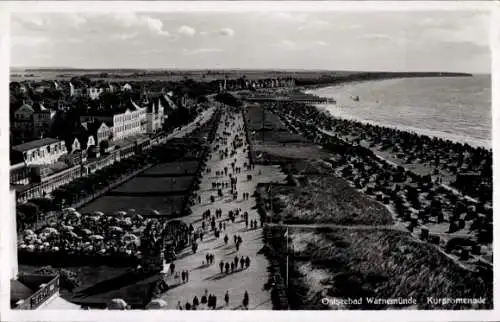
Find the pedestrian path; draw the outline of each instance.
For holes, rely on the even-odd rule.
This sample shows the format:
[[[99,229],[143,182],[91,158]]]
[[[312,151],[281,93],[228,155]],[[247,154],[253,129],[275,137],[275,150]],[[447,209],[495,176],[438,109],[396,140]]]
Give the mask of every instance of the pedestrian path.
[[[197,252],[193,254],[191,247],[184,249],[175,261],[175,269],[178,273],[184,270],[189,270],[189,282],[181,283],[172,280],[168,282],[170,289],[160,297],[168,302],[168,309],[176,309],[178,302],[184,307],[187,301],[192,304],[194,295],[201,299],[206,290],[217,297],[216,309],[241,309],[245,290],[249,296],[249,302],[248,309],[270,310],[272,306],[269,291],[263,289],[264,285],[268,280],[268,269],[269,263],[263,254],[256,254],[263,248],[263,236],[258,214],[255,208],[256,202],[253,194],[258,182],[285,182],[285,176],[278,166],[256,166],[248,171],[243,165],[249,163],[248,154],[244,150],[247,145],[246,138],[243,131],[243,114],[228,111],[224,111],[217,132],[216,138],[227,137],[227,144],[221,144],[222,139],[213,142],[211,157],[207,163],[207,168],[212,171],[203,173],[198,193],[201,201],[193,206],[191,215],[181,218],[188,225],[192,224],[196,231],[202,227],[202,214],[209,209],[214,216],[216,209],[222,209],[222,217],[216,219],[216,227],[219,227],[219,221],[224,220],[227,229],[222,231],[218,240],[210,230],[210,222],[206,220],[207,233],[204,234],[203,241],[198,243]],[[224,167],[228,167],[228,174],[232,172],[231,164],[236,159],[235,166],[241,168],[241,172],[233,175],[237,178],[236,189],[239,195],[235,201],[230,194],[230,188],[223,189],[223,196],[219,197],[216,189],[212,189],[212,182],[230,182],[229,175],[216,176],[216,171],[223,171]],[[238,270],[233,273],[221,273],[219,265],[220,261],[229,262],[236,257],[250,257],[250,266],[242,270],[238,264]],[[236,150],[236,154],[221,160],[218,151],[213,151],[218,146],[220,150],[224,150],[226,146],[230,152],[232,140],[237,134],[243,139],[243,146]],[[258,225],[257,229],[246,228],[242,214],[248,212],[248,220],[257,220]],[[241,209],[240,214],[232,224],[228,219],[228,212],[237,208]],[[214,264],[207,266],[205,257],[207,253],[215,255]],[[242,239],[242,243],[237,251],[233,237],[238,234]],[[224,299],[225,291],[229,292],[229,305],[225,306]],[[242,193],[249,193],[249,200],[243,200]],[[227,233],[229,243],[224,245],[224,237]],[[211,203],[210,196],[215,196],[215,201]],[[203,309],[206,305],[200,305],[198,309]],[[224,137],[224,132],[231,134]],[[251,174],[251,181],[246,177]]]

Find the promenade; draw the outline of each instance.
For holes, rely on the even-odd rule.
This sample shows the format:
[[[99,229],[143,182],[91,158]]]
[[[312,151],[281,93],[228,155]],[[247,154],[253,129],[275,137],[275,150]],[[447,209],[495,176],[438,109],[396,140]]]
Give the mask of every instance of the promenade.
[[[170,289],[160,297],[168,302],[168,309],[176,309],[179,300],[183,308],[187,302],[192,304],[194,296],[201,298],[206,290],[217,297],[217,309],[241,309],[244,292],[248,291],[250,302],[247,309],[256,309],[263,310],[272,309],[270,292],[263,289],[264,285],[268,280],[268,262],[264,255],[258,253],[263,246],[262,230],[256,209],[252,209],[256,203],[253,194],[258,182],[282,181],[285,177],[277,166],[256,166],[249,170],[243,166],[249,163],[246,141],[243,128],[243,117],[241,112],[224,111],[217,132],[216,139],[211,146],[211,155],[206,168],[211,169],[210,173],[204,172],[198,193],[202,202],[192,206],[192,215],[181,218],[187,225],[192,224],[196,232],[202,227],[202,214],[209,209],[212,217],[217,209],[222,209],[222,217],[216,220],[216,227],[219,228],[219,221],[224,221],[226,229],[222,230],[218,240],[210,230],[209,221],[204,222],[207,228],[202,242],[198,242],[198,249],[195,254],[190,247],[182,251],[174,263],[176,272],[189,270],[189,283],[180,283],[171,276],[166,280]],[[220,261],[229,262],[234,261],[235,256],[242,257],[250,257],[251,263],[249,267],[242,270],[238,267],[234,273],[221,273],[219,265]],[[217,189],[212,189],[212,182],[229,182],[229,172],[237,179],[236,189],[239,195],[235,201],[230,193],[230,188],[224,188],[222,197],[217,196]],[[231,150],[231,143],[236,134],[243,139],[243,145],[236,149],[236,155],[221,159],[218,151],[226,149]],[[258,229],[246,228],[243,216],[243,212],[248,212],[248,221],[256,220],[258,224]],[[237,208],[241,209],[234,223],[228,220],[228,212]],[[215,257],[213,265],[203,265],[207,253],[213,254]],[[238,234],[243,241],[237,252],[233,237]],[[235,174],[231,169],[231,164],[236,159],[235,167],[241,167],[241,172]],[[224,305],[224,297],[227,290],[230,297],[229,306]],[[223,172],[224,167],[228,167],[228,175],[216,176],[217,171]],[[250,193],[248,200],[243,200],[242,193]],[[230,238],[226,247],[224,243],[225,234]],[[227,144],[220,144],[223,137],[227,138]],[[210,196],[215,196],[215,201],[211,203]],[[246,178],[249,174],[253,177],[251,181]],[[202,309],[207,306],[202,304],[198,309]],[[224,132],[231,134],[225,137]]]

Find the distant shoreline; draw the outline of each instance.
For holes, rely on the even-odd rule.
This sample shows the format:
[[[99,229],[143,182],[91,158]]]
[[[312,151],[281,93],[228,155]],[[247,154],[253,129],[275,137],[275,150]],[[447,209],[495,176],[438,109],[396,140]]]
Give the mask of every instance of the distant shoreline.
[[[332,117],[348,121],[352,121],[361,123],[365,125],[370,125],[383,127],[413,133],[419,135],[438,138],[463,144],[467,144],[473,147],[478,147],[491,150],[493,145],[493,139],[483,139],[466,136],[461,136],[450,133],[440,133],[435,130],[411,126],[407,126],[388,124],[362,118],[358,116],[341,116],[336,114],[327,107],[336,106],[335,104],[319,105],[314,105],[317,109],[326,113]],[[352,85],[370,81],[380,81],[394,79],[426,78],[429,77],[433,78],[440,77],[444,78],[461,77],[471,77],[483,75],[488,76],[483,74],[470,75],[450,76],[425,76],[399,77],[379,78],[359,80],[346,80],[346,81],[329,84],[315,86],[303,87],[299,90],[307,94],[317,95],[319,97],[326,97],[310,92],[311,91],[331,87],[347,85]]]
[[[438,78],[461,77],[473,77],[478,75],[463,73],[397,73],[381,74],[375,73],[371,74],[367,73],[368,74],[351,75],[334,79],[329,82],[318,84],[309,84],[303,85],[299,82],[296,86],[304,90],[309,90],[335,86],[344,84],[349,83],[357,83],[369,81],[387,80],[392,79],[415,78]]]

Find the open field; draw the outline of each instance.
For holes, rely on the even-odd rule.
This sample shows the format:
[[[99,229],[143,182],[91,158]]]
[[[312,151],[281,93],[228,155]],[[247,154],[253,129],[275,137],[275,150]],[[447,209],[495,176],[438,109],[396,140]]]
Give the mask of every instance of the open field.
[[[293,290],[289,300],[293,309],[380,309],[395,308],[397,305],[383,305],[369,304],[365,298],[413,298],[417,302],[405,307],[410,308],[432,309],[492,308],[492,285],[490,277],[462,269],[451,260],[430,245],[415,240],[407,233],[399,231],[359,230],[349,230],[324,228],[316,230],[292,228],[289,232],[294,250],[291,261],[290,286]],[[427,297],[442,298],[452,298],[486,299],[485,304],[452,304],[444,305],[428,304]],[[363,298],[363,305],[339,306],[327,306],[320,303],[324,296],[342,298]]]
[[[198,167],[199,163],[198,161],[180,161],[178,162],[164,163],[154,166],[140,174],[138,177],[157,176],[175,176],[194,175]]]
[[[168,216],[173,212],[180,213],[184,203],[185,196],[174,196],[154,197],[142,196],[138,197],[126,196],[103,196],[93,202],[88,204],[80,210],[84,213],[96,211],[101,211],[107,213],[113,213],[119,211],[126,211],[129,209],[136,209],[137,213],[142,214],[148,214],[153,210],[159,211],[161,215]]]
[[[145,194],[149,193],[153,194],[174,192],[187,191],[192,183],[194,176],[184,176],[182,177],[136,177],[115,189],[110,192],[111,195],[115,194],[126,194],[130,193],[131,195],[138,194]]]

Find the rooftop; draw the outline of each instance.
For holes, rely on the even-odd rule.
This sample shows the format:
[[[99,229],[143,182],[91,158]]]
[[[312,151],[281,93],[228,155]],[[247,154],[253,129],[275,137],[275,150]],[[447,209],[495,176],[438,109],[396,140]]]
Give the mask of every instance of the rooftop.
[[[13,150],[22,152],[37,148],[51,144],[59,142],[60,141],[54,138],[43,138],[38,140],[28,142],[18,145],[12,147]]]

